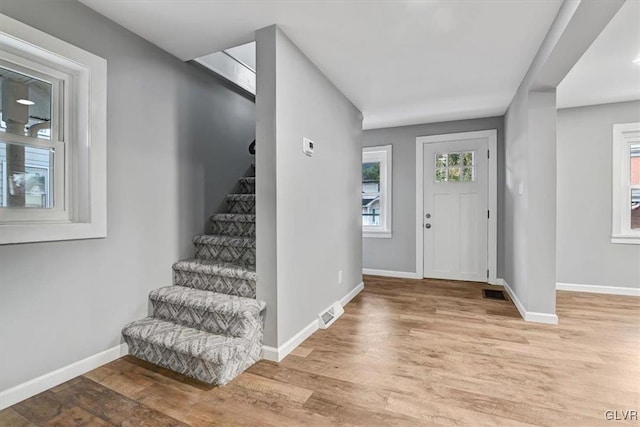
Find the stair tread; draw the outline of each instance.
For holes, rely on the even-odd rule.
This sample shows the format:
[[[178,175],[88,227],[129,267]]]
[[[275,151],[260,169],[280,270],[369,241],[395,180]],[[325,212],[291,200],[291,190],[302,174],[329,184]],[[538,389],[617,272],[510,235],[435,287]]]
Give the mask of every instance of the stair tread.
[[[210,218],[211,221],[225,221],[246,222],[255,222],[256,218],[255,214],[246,214],[224,213],[219,213],[217,214],[213,214]]]
[[[195,258],[182,260],[172,264],[174,285],[153,290],[149,294],[149,299],[153,306],[153,315],[127,324],[122,331],[131,355],[211,384],[224,385],[261,358],[265,302],[255,299],[256,287],[255,254],[256,250],[255,176],[239,178],[238,194],[230,194],[226,197],[228,213],[213,214],[210,218],[210,233],[193,237],[195,247]],[[252,163],[247,175],[255,175],[255,163]]]
[[[180,286],[168,286],[150,291],[149,298],[153,301],[159,301],[205,311],[214,312],[230,312],[235,314],[242,313],[257,316],[265,308],[266,303],[260,300],[224,294],[211,291],[203,290]]]
[[[249,280],[256,280],[256,276],[255,265],[247,265],[230,263],[211,260],[192,258],[194,259],[187,259],[176,262],[173,266],[174,270],[190,271],[198,273],[203,273],[238,278]]]
[[[201,235],[194,237],[193,242],[195,244],[217,245],[224,246],[231,246],[242,247],[255,248],[256,242],[255,237],[234,236],[214,235]]]
[[[234,201],[248,201],[255,200],[256,196],[255,194],[228,194],[226,197],[227,200]]]
[[[236,357],[240,353],[248,354],[252,344],[250,340],[243,338],[218,335],[152,317],[147,317],[127,324],[122,331],[123,335],[140,340],[183,354],[217,364],[225,364]]]

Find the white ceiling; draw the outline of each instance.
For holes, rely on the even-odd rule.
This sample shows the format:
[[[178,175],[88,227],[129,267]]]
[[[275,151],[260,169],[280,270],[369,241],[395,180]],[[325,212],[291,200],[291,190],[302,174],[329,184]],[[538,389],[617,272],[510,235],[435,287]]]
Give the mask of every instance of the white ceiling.
[[[363,112],[365,129],[499,115],[504,113],[561,5],[561,0],[522,0],[500,1],[493,0],[387,1],[282,1],[144,0],[80,0],[97,11],[178,57],[187,60],[252,41],[255,30],[276,23],[352,102]]]
[[[557,90],[557,100],[558,108],[563,108],[635,100],[640,99],[640,64],[631,63],[634,59],[640,57],[640,2],[636,0],[628,0],[622,7],[599,36],[562,81]]]

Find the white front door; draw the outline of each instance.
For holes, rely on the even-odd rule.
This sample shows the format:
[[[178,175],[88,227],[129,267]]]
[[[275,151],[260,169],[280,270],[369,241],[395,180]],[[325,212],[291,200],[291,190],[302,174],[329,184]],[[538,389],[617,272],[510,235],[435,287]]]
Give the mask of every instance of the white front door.
[[[424,250],[423,277],[458,280],[481,281],[485,283],[488,279],[488,185],[489,181],[488,152],[488,137],[480,137],[427,143],[423,144],[423,240]]]

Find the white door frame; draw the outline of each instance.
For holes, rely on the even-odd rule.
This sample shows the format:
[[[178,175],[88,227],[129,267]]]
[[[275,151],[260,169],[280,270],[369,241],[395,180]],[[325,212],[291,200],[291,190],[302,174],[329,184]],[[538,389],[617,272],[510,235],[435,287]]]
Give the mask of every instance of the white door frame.
[[[488,262],[489,274],[488,283],[497,285],[497,155],[497,129],[479,131],[436,135],[428,136],[420,136],[416,138],[416,233],[416,275],[418,279],[423,279],[424,263],[424,258],[423,254],[424,248],[423,218],[424,194],[424,144],[462,140],[488,138],[489,157],[488,202],[489,211],[488,232]]]

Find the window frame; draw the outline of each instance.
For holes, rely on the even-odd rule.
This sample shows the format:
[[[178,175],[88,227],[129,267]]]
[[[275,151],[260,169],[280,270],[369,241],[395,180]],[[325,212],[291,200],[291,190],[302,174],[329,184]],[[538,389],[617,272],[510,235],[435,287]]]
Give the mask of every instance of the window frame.
[[[1,208],[14,210],[12,219],[3,214],[0,223],[0,245],[20,243],[82,239],[106,237],[106,80],[107,64],[106,60],[0,13],[0,20],[3,24],[0,33],[0,54],[3,63],[10,63],[27,69],[29,74],[33,71],[42,73],[47,81],[54,78],[60,81],[59,90],[64,92],[55,98],[60,103],[52,108],[52,135],[50,140],[32,138],[25,136],[2,133],[2,140],[37,146],[51,145],[56,140],[58,144],[54,157],[60,157],[65,166],[54,169],[55,180],[62,183],[63,201],[55,200],[56,209],[23,208]],[[58,134],[54,137],[54,126],[58,127]],[[60,117],[53,119],[56,108]],[[58,207],[62,208],[63,215],[58,211]],[[54,192],[53,197],[61,197]]]
[[[376,226],[368,226],[362,225],[363,237],[368,238],[392,238],[392,144],[382,146],[364,147],[362,151],[362,164],[380,162],[380,186],[379,190],[380,196],[380,225]]]
[[[631,165],[631,155],[630,148],[632,144],[640,144],[640,122],[613,124],[612,153],[612,227],[611,242],[617,244],[635,244],[640,245],[640,230],[631,229],[631,188],[640,188],[638,185],[632,186],[630,173]]]
[[[8,144],[28,146],[43,149],[54,149],[53,174],[53,185],[50,189],[50,197],[55,201],[52,208],[42,208],[0,207],[0,224],[69,221],[71,217],[69,210],[69,169],[65,166],[69,164],[67,145],[64,137],[69,134],[71,124],[65,111],[72,107],[66,100],[70,97],[71,75],[8,52],[3,52],[0,61],[0,66],[21,74],[28,75],[52,85],[50,139],[46,139],[4,132],[0,132],[0,140]]]

